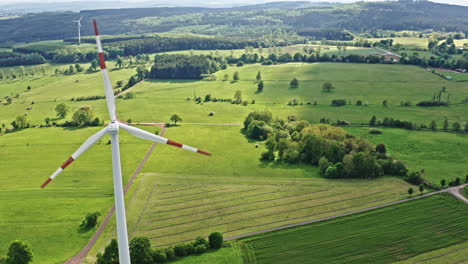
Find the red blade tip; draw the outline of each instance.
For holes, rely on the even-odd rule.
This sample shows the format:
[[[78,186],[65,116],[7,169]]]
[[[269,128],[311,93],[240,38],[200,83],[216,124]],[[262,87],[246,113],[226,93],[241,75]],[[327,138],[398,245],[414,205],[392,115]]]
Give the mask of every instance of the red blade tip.
[[[200,150],[196,150],[198,151],[196,152],[204,155],[211,156],[212,154],[211,153]]]
[[[52,180],[53,179],[49,178],[41,185],[41,188],[43,188],[51,182]]]
[[[93,23],[95,34],[97,37],[99,34],[99,32],[96,20],[94,18]]]

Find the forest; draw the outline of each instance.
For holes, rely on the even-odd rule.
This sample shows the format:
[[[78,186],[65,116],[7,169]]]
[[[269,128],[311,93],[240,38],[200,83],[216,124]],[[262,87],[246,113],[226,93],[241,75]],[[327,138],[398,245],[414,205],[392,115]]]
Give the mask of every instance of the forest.
[[[155,62],[149,73],[149,77],[154,79],[156,78],[167,79],[201,79],[203,74],[210,74],[222,69],[227,69],[227,62],[222,57],[216,57],[200,55],[196,55],[192,56],[188,55],[157,55],[155,58]]]
[[[299,5],[282,3],[280,10],[270,5],[259,5],[253,10],[238,8],[212,9],[208,8],[191,8],[185,7],[106,10],[94,10],[82,11],[78,14],[70,12],[62,12],[38,14],[31,14],[16,18],[0,20],[0,41],[24,42],[55,39],[62,39],[74,37],[75,31],[75,25],[69,21],[84,15],[82,32],[84,36],[92,34],[91,19],[96,18],[105,30],[104,34],[142,34],[152,32],[171,32],[192,33],[214,35],[235,36],[277,37],[288,32],[301,32],[305,35],[320,39],[324,37],[341,39],[349,37],[339,32],[325,33],[312,30],[318,28],[347,30],[358,33],[363,32],[372,32],[379,29],[386,30],[425,30],[430,29],[439,31],[468,33],[468,7],[433,3],[428,1],[409,4],[394,2],[361,2],[353,4],[335,5]]]

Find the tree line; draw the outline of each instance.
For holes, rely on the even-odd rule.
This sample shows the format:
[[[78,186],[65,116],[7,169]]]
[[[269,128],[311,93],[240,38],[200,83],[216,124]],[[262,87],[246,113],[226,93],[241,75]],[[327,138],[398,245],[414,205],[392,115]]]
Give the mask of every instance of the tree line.
[[[132,263],[145,264],[162,263],[174,261],[191,255],[200,255],[207,252],[217,250],[224,246],[222,233],[218,232],[214,232],[209,235],[208,240],[202,237],[197,237],[193,243],[181,243],[171,247],[152,249],[151,242],[147,237],[135,237],[129,242],[130,258]],[[118,243],[116,239],[112,239],[110,243],[105,248],[104,252],[97,254],[97,264],[114,264],[119,262]]]
[[[4,52],[0,53],[0,67],[16,66],[23,65],[33,65],[42,64],[46,62],[45,58],[41,55],[37,53],[25,54],[23,54],[15,52]]]
[[[223,69],[227,69],[227,63],[222,57],[218,57],[203,55],[194,55],[172,54],[164,54],[155,56],[154,64],[148,74],[148,77],[154,79],[158,78],[179,79],[201,79],[203,74],[210,74]]]

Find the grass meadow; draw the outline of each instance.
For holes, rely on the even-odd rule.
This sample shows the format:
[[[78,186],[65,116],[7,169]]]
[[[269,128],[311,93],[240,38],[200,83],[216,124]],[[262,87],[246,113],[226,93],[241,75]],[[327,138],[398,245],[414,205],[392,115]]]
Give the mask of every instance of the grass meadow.
[[[425,173],[425,177],[436,185],[440,185],[440,180],[445,179],[448,181],[453,180],[457,177],[464,179],[468,173],[468,169],[464,166],[468,163],[468,157],[465,150],[468,146],[468,134],[426,131],[413,131],[400,129],[378,128],[384,133],[380,135],[369,134],[369,128],[353,127],[344,128],[353,135],[365,138],[374,144],[383,143],[386,145],[388,153],[395,158],[404,162],[412,170],[417,171],[424,169]]]
[[[253,250],[257,263],[303,263],[312,259],[317,263],[388,263],[408,259],[430,251],[465,243],[468,238],[468,233],[465,227],[468,222],[467,205],[446,194],[430,197],[402,204],[313,224],[263,234],[241,240],[240,242],[249,244]],[[462,261],[467,257],[460,254],[451,258],[455,261]]]
[[[399,179],[386,177],[376,180],[329,181],[319,177],[317,167],[276,163],[265,164],[258,160],[264,144],[243,137],[240,125],[224,126],[183,125],[167,129],[166,137],[214,153],[210,158],[167,146],[158,146],[127,196],[129,229],[132,235],[148,235],[155,246],[177,243],[216,231],[224,232],[227,236],[341,213],[407,197],[408,184]],[[390,117],[428,124],[432,120],[437,120],[440,127],[445,117],[451,123],[455,121],[465,122],[468,105],[454,104],[468,96],[468,90],[463,83],[446,81],[418,67],[398,65],[380,65],[324,63],[291,63],[271,66],[251,65],[230,68],[216,73],[217,81],[171,80],[146,81],[132,88],[137,98],[129,100],[117,100],[118,115],[121,120],[131,119],[135,122],[168,122],[171,115],[176,112],[187,122],[214,123],[240,123],[250,111],[268,109],[277,117],[285,118],[289,115],[315,122],[324,117],[349,121],[355,124],[367,123],[374,114],[380,119]],[[106,139],[85,154],[44,191],[38,187],[82,142],[99,128],[66,129],[60,128],[32,128],[0,136],[2,155],[0,159],[1,180],[0,211],[6,215],[0,219],[0,255],[4,255],[8,244],[15,239],[27,240],[32,246],[36,263],[58,263],[77,253],[90,238],[93,232],[80,233],[76,230],[87,212],[99,211],[104,215],[113,203],[110,148]],[[9,125],[16,116],[27,113],[33,125],[44,124],[44,117],[55,117],[54,106],[63,101],[73,110],[85,105],[93,105],[98,118],[108,120],[105,100],[71,102],[72,97],[103,95],[102,76],[98,73],[39,77],[0,82],[0,97],[19,93],[11,105],[0,104],[0,124]],[[366,129],[349,128],[353,134],[364,136],[374,142],[384,142],[392,155],[416,169],[424,168],[428,177],[437,182],[444,175],[456,175],[463,171],[465,135],[385,129],[383,135],[368,137]],[[141,161],[151,144],[122,133],[122,157],[125,183]],[[444,86],[448,89],[453,105],[441,108],[400,107],[400,101],[416,102],[428,99]],[[207,94],[220,98],[232,98],[237,89],[243,92],[243,99],[256,102],[247,106],[208,102],[197,104],[191,99],[195,95],[203,97]],[[90,255],[90,260],[116,232],[112,222]],[[208,259],[219,254],[233,262],[238,261],[237,249],[229,248],[202,256]],[[136,70],[127,68],[110,72],[112,81],[127,80]],[[257,93],[255,77],[259,70],[266,87],[262,93]],[[352,105],[331,107],[330,100],[341,99],[351,100]],[[321,84],[330,80],[336,88],[330,93],[321,91]],[[236,82],[222,80],[226,73],[231,79],[234,71],[239,71],[241,80]],[[297,77],[301,85],[296,89],[289,88],[290,79]],[[302,105],[288,106],[287,101],[297,97]],[[369,106],[355,106],[357,100],[368,102]],[[389,107],[382,106],[382,100],[388,100]],[[26,92],[26,86],[32,86],[31,92]],[[207,116],[210,111],[216,112],[214,116]],[[147,127],[151,133],[157,128]],[[316,106],[307,103],[317,101]]]
[[[407,37],[395,37],[393,38],[369,38],[368,40],[372,42],[376,42],[381,40],[392,39],[393,39],[393,45],[400,44],[408,48],[427,48],[428,46],[428,38]]]
[[[259,161],[259,156],[264,147],[255,148],[256,142],[252,142],[239,133],[240,126],[184,125],[180,127],[171,127],[166,131],[165,136],[176,141],[185,143],[212,152],[213,156],[209,157],[198,155],[172,147],[160,145],[149,159],[133,189],[134,191],[127,201],[129,230],[133,236],[142,235],[150,237],[155,247],[168,245],[191,240],[198,236],[205,236],[214,231],[219,231],[229,236],[285,224],[314,219],[362,208],[407,197],[408,184],[398,178],[386,177],[376,180],[341,180],[331,181],[320,177],[316,167],[281,164],[266,164]],[[91,252],[89,262],[95,255],[114,234],[114,226],[110,225],[106,233]]]
[[[272,66],[250,65],[242,67],[230,67],[226,70],[217,72],[218,81],[166,80],[147,81],[133,90],[137,95],[136,99],[119,102],[119,116],[124,120],[130,118],[135,121],[146,122],[151,121],[156,122],[167,121],[171,114],[177,112],[187,122],[240,123],[250,111],[269,108],[276,116],[285,118],[289,115],[294,115],[298,118],[316,122],[324,116],[332,121],[346,120],[354,124],[368,123],[374,114],[379,118],[390,117],[428,125],[432,120],[436,120],[441,128],[445,117],[452,123],[456,121],[465,122],[468,105],[459,104],[468,94],[468,90],[464,84],[444,80],[418,67],[398,65],[381,65],[320,63],[308,64],[299,62]],[[192,99],[195,95],[203,98],[207,94],[219,98],[231,99],[237,90],[241,90],[243,99],[250,101],[255,100],[255,104],[249,104],[248,106],[234,105],[224,102],[196,104]],[[452,105],[445,107],[422,108],[413,105],[420,101],[431,99],[434,93],[445,86],[450,96]],[[257,84],[254,78],[260,70],[265,86],[263,93],[257,93]],[[352,104],[340,107],[333,107],[329,105],[333,99],[343,99],[350,100]],[[337,88],[330,92],[322,92],[321,85],[329,80]],[[240,81],[236,82],[222,80],[225,73],[231,78],[236,70],[240,73]],[[299,88],[293,89],[289,88],[289,82],[294,77],[298,78],[300,84]],[[296,97],[303,105],[287,106],[288,101]],[[411,101],[412,107],[400,107],[402,101]],[[356,101],[368,102],[369,106],[355,106]],[[388,107],[381,105],[384,100],[388,101]],[[207,116],[210,111],[216,112],[215,116]]]
[[[93,234],[94,230],[82,233],[77,230],[86,213],[98,211],[105,215],[113,202],[113,189],[110,145],[106,145],[108,138],[104,138],[69,167],[45,189],[40,189],[41,184],[76,150],[83,141],[101,128],[66,129],[58,128],[34,128],[0,136],[0,146],[2,150],[0,161],[0,179],[2,183],[0,198],[0,210],[2,214],[0,221],[0,255],[5,255],[8,246],[11,241],[18,239],[26,241],[30,244],[34,253],[34,263],[61,263],[78,252]],[[124,182],[128,181],[129,177],[143,157],[151,144],[142,140],[131,137],[126,133],[121,133],[121,147]]]

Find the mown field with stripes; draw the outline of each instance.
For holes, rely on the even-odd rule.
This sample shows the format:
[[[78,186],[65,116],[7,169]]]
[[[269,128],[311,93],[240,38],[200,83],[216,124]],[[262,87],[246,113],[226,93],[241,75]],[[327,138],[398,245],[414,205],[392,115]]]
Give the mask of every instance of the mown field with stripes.
[[[149,237],[155,247],[170,245],[193,240],[196,236],[204,236],[214,231],[223,232],[226,237],[286,224],[319,218],[367,207],[381,203],[396,200],[407,196],[406,192],[408,185],[400,181],[388,178],[372,181],[328,181],[320,178],[308,179],[280,179],[215,177],[149,174],[143,175],[135,195],[145,202],[129,203],[129,211],[139,213],[130,226],[133,236],[143,235]]]
[[[465,227],[468,223],[467,205],[448,194],[442,194],[363,213],[299,227],[267,233],[244,239],[240,241],[253,251],[253,263],[312,263],[345,263],[389,263],[408,259],[407,263],[462,263],[467,261],[468,253],[466,249],[468,237],[468,231]],[[420,255],[430,251],[434,251],[425,255]]]

